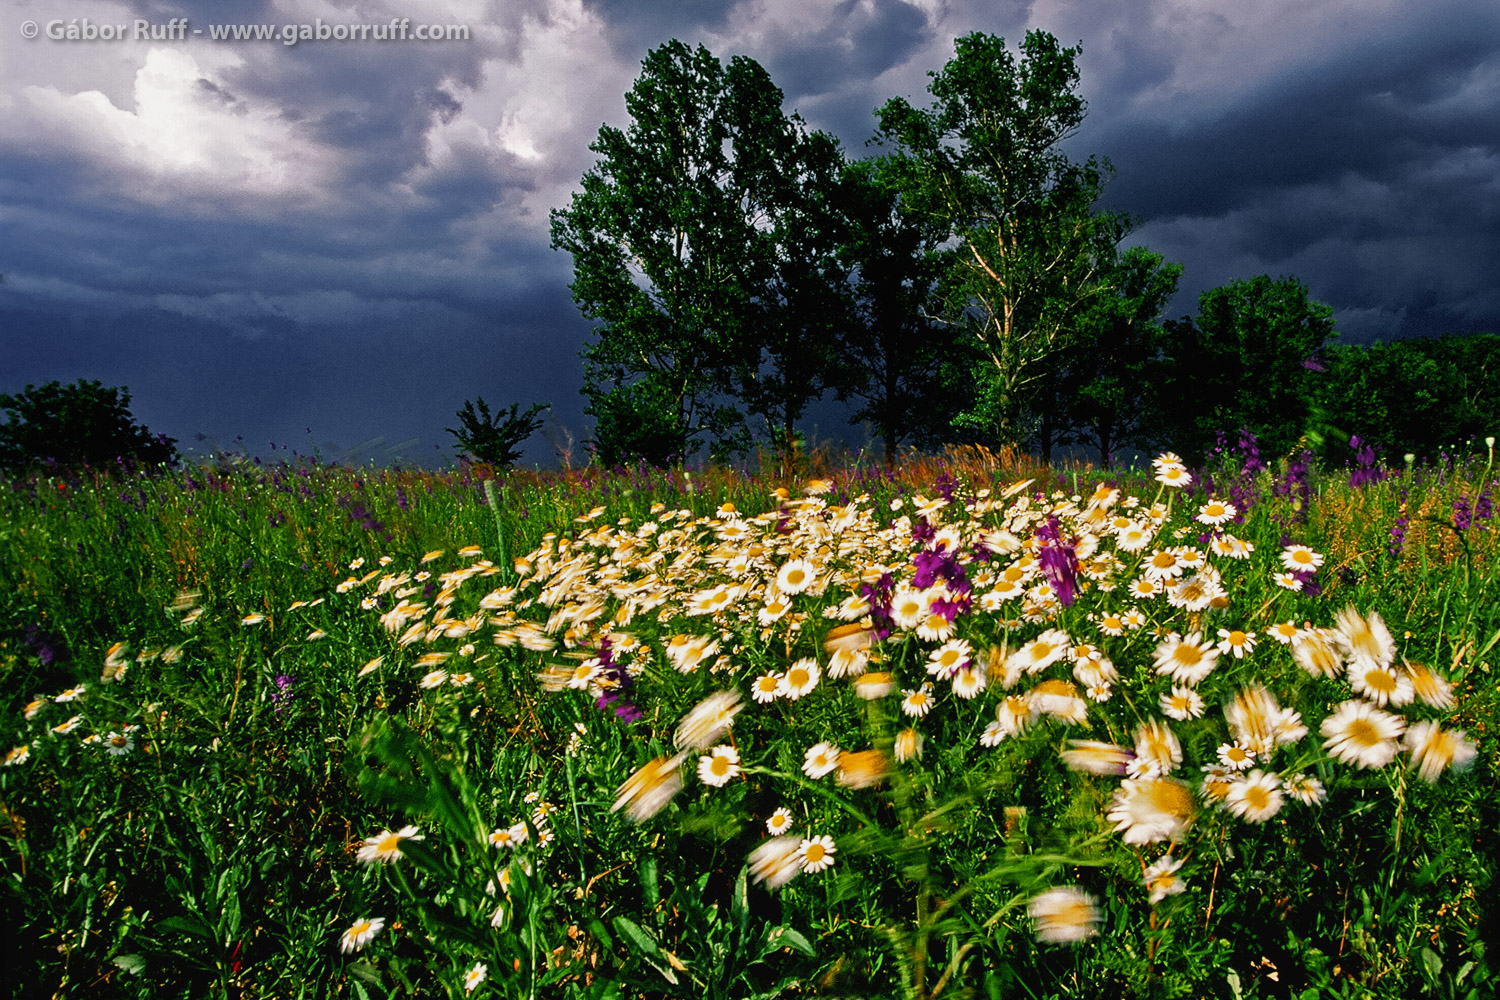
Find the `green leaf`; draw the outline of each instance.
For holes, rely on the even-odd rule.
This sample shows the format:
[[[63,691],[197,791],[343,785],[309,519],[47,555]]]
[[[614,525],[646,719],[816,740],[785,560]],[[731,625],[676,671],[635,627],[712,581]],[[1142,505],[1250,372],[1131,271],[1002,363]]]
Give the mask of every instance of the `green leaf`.
[[[163,930],[186,935],[217,943],[217,936],[212,928],[201,918],[195,915],[173,916],[164,918],[158,922],[157,927]]]
[[[638,925],[623,916],[616,916],[613,921],[617,930],[632,943],[639,955],[660,972],[669,983],[676,985],[678,980],[672,966],[682,964],[673,956],[669,956],[667,961],[663,961],[664,957],[661,950],[649,934]]]
[[[1423,946],[1420,951],[1421,958],[1424,966],[1429,975],[1435,978],[1440,974],[1443,964],[1441,959],[1431,948]]]
[[[784,927],[772,931],[769,937],[769,941],[775,948],[788,947],[808,957],[815,957],[815,952],[811,944],[804,935],[793,929]]]
[[[642,859],[639,867],[644,905],[644,910],[649,911],[654,910],[660,901],[660,891],[657,872],[657,866],[654,858],[649,856]]]
[[[658,950],[657,945],[647,932],[634,922],[623,916],[615,916],[612,921],[615,927],[635,948],[637,952],[643,955],[655,955]]]
[[[138,975],[146,968],[146,961],[143,956],[136,954],[116,955],[111,961],[115,965],[129,975]]]

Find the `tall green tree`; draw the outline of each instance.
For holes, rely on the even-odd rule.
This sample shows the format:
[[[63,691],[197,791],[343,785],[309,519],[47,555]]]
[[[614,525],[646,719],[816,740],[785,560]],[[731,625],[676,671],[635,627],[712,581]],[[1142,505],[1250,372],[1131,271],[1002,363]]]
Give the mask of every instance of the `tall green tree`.
[[[847,239],[848,218],[841,211],[839,192],[844,161],[836,138],[807,129],[800,116],[782,114],[783,95],[759,66],[749,59],[736,59],[730,70],[741,69],[741,100],[736,105],[738,134],[759,136],[755,145],[737,152],[737,166],[747,186],[747,219],[753,234],[742,277],[749,298],[733,389],[750,415],[760,418],[774,443],[789,450],[796,425],[811,401],[839,385],[846,367],[840,351],[840,335],[851,321],[852,307],[848,268],[838,252]]]
[[[886,465],[891,465],[900,445],[932,446],[951,435],[950,424],[963,402],[955,387],[973,360],[963,351],[959,328],[932,316],[934,290],[943,266],[942,244],[947,234],[944,224],[928,215],[903,209],[899,177],[886,157],[873,157],[848,163],[841,186],[841,205],[847,224],[841,253],[849,272],[854,302],[853,323],[845,329],[840,348],[848,377],[836,387],[840,398],[859,402],[849,422],[870,421],[878,432]]]
[[[840,280],[832,250],[838,242],[826,201],[842,159],[832,138],[807,131],[800,119],[782,112],[782,93],[754,60],[736,56],[726,67],[702,46],[693,49],[675,39],[649,52],[625,103],[632,121],[625,131],[604,125],[590,148],[601,155],[567,208],[552,212],[552,245],[574,256],[573,296],[585,315],[595,321],[596,340],[585,351],[585,384],[600,456],[665,462],[688,456],[705,441],[722,449],[744,442],[747,426],[735,395],[772,427],[787,430],[825,386],[835,359],[826,347],[836,329]]]
[[[1275,280],[1263,275],[1207,290],[1200,295],[1197,317],[1164,323],[1164,360],[1158,392],[1164,427],[1170,428],[1172,446],[1194,460],[1201,459],[1220,432],[1233,432],[1243,427],[1253,431],[1269,456],[1290,453],[1308,428],[1315,383],[1324,367],[1318,357],[1325,344],[1336,336],[1332,307],[1309,298],[1308,289],[1292,276]]]
[[[1093,209],[1110,168],[1092,158],[1075,164],[1059,149],[1062,141],[1076,132],[1084,117],[1085,103],[1076,93],[1078,48],[1063,48],[1050,33],[1028,32],[1017,59],[1000,37],[976,33],[955,40],[955,56],[932,78],[930,109],[918,109],[899,97],[879,108],[878,141],[893,149],[893,162],[902,173],[904,205],[945,224],[952,242],[938,290],[947,321],[960,325],[982,361],[973,371],[975,398],[959,420],[1004,444],[1018,443],[1024,434],[1023,417],[1055,354],[1076,338],[1080,314],[1095,300],[1111,293],[1109,266],[1130,223],[1122,217]]]
[[[136,422],[129,408],[131,394],[127,387],[107,387],[95,380],[80,380],[67,386],[55,380],[39,387],[29,384],[19,394],[0,394],[0,410],[6,414],[6,422],[0,424],[0,469],[16,472],[44,465],[76,466],[86,464],[96,467],[112,466],[118,458],[151,466],[176,460],[175,440],[152,432]]]
[[[1162,255],[1143,247],[1131,247],[1121,254],[1113,272],[1113,290],[1090,304],[1078,318],[1076,340],[1056,356],[1048,389],[1038,397],[1043,408],[1039,418],[1040,454],[1048,456],[1053,440],[1097,449],[1106,468],[1118,450],[1129,446],[1150,447],[1160,435],[1153,395],[1159,369],[1163,332],[1159,319],[1162,309],[1176,291],[1183,267],[1165,261]]]

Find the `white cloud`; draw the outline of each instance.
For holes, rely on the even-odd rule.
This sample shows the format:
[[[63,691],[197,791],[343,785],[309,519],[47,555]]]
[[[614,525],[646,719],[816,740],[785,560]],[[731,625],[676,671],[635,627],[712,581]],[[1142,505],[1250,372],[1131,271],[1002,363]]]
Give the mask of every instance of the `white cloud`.
[[[120,194],[161,206],[190,201],[201,210],[215,203],[234,202],[243,209],[263,199],[298,202],[312,198],[335,172],[336,156],[309,139],[274,106],[233,97],[219,71],[239,62],[230,52],[205,50],[195,56],[180,46],[149,49],[133,81],[133,109],[119,106],[98,90],[67,93],[52,85],[25,86],[0,131],[12,143],[24,136],[28,147],[80,163]]]

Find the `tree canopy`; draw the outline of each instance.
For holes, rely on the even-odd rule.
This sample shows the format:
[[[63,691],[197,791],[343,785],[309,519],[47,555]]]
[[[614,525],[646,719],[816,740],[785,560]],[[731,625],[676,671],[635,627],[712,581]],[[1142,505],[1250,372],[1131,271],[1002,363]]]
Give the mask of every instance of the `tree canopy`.
[[[1019,61],[999,36],[976,33],[955,40],[955,57],[931,77],[932,107],[920,110],[898,97],[878,109],[878,141],[891,148],[907,209],[944,222],[951,243],[937,289],[941,315],[962,328],[983,361],[973,371],[974,395],[959,421],[1004,444],[1015,444],[1023,437],[1023,415],[1056,353],[1076,338],[1080,312],[1111,291],[1110,265],[1129,224],[1125,218],[1092,208],[1110,168],[1091,157],[1082,164],[1071,162],[1059,147],[1082,123],[1086,104],[1076,93],[1078,48],[1063,48],[1051,34],[1032,30],[1021,44]]]
[[[617,459],[663,461],[686,457],[705,440],[722,451],[747,442],[747,426],[734,398],[784,432],[831,380],[830,333],[838,327],[843,283],[834,252],[838,240],[829,199],[842,162],[836,142],[782,112],[782,93],[756,61],[736,56],[726,67],[706,49],[673,40],[650,51],[625,102],[632,121],[624,131],[605,125],[590,148],[601,155],[567,208],[552,213],[552,245],[574,256],[573,298],[595,325],[596,340],[584,351],[587,412],[597,418],[598,451]]]
[[[29,384],[19,394],[0,394],[0,408],[8,420],[0,426],[0,469],[16,472],[44,465],[105,467],[121,460],[151,466],[176,460],[175,440],[152,432],[136,422],[129,408],[131,397],[128,387],[107,387],[98,381],[82,380],[67,385],[54,381],[39,387]]]

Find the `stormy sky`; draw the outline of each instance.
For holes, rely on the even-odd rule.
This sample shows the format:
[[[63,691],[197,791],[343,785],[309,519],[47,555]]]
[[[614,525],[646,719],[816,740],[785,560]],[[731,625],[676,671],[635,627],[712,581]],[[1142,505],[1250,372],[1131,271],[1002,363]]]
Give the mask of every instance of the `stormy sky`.
[[[648,49],[671,37],[759,60],[809,124],[839,136],[849,156],[866,155],[877,105],[898,94],[925,106],[927,76],[952,56],[954,37],[981,30],[1018,42],[1033,27],[1082,46],[1080,91],[1090,112],[1069,153],[1108,156],[1117,171],[1102,203],[1141,221],[1132,237],[1185,267],[1171,317],[1194,312],[1199,291],[1254,274],[1294,275],[1332,307],[1345,342],[1500,329],[1500,7],[1491,0],[1264,0],[1238,4],[1214,0],[608,0],[276,0],[250,3],[225,0],[6,0],[0,23],[0,393],[47,381],[88,378],[131,388],[136,417],[201,452],[217,443],[270,457],[270,442],[334,458],[448,462],[454,413],[465,399],[552,404],[551,436],[584,457],[580,351],[590,329],[570,299],[571,258],[549,248],[548,210],[564,205],[595,158],[588,148],[601,124],[628,125],[623,99]],[[215,24],[314,24],[466,25],[468,41],[213,41]],[[48,30],[150,23],[161,33],[186,17],[186,38],[53,40]],[[825,408],[819,434],[861,438]],[[550,464],[555,445],[537,435],[527,458]]]

